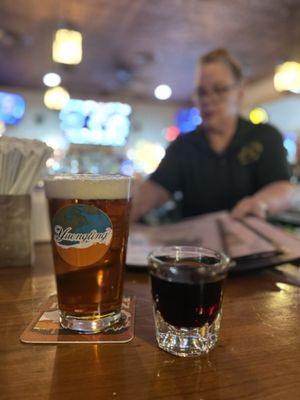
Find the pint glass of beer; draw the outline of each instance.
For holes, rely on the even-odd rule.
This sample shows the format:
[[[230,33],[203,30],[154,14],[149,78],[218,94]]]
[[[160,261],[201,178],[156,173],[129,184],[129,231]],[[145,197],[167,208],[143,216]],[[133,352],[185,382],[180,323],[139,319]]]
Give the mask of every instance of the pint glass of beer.
[[[123,275],[125,262],[129,220],[131,178],[120,175],[59,175],[45,181],[45,187],[49,205],[52,235],[52,245],[61,323],[62,327],[84,333],[92,333],[99,332],[119,321],[121,316],[121,309],[123,286]]]

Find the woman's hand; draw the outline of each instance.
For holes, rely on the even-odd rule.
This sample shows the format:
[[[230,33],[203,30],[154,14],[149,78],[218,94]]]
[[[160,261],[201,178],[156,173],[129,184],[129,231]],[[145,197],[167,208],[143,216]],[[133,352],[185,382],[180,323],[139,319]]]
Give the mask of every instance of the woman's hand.
[[[255,216],[259,218],[264,219],[267,217],[268,213],[268,207],[267,203],[259,199],[255,198],[255,196],[251,196],[253,197],[246,197],[239,201],[236,205],[232,210],[231,213],[232,217],[239,219],[240,219],[248,215],[250,215]]]

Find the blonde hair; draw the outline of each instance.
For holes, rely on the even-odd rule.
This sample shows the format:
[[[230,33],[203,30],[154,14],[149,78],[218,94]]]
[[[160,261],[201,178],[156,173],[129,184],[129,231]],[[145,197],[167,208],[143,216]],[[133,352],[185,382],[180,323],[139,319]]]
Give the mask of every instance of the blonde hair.
[[[202,65],[203,65],[214,62],[221,62],[228,66],[237,82],[241,82],[243,79],[243,74],[241,66],[239,62],[236,58],[232,56],[228,50],[224,48],[218,48],[205,54],[200,57],[198,63],[198,67]]]

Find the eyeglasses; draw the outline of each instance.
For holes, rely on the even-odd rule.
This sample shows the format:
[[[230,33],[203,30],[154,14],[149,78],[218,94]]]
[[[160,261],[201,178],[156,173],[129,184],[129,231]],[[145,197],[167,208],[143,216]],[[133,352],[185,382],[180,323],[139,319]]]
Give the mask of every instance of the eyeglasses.
[[[217,86],[215,86],[209,89],[202,87],[201,86],[197,87],[195,92],[199,100],[206,99],[204,98],[210,97],[208,96],[213,97],[217,99],[223,98],[230,90],[234,89],[237,85],[237,83],[236,82],[229,85]]]

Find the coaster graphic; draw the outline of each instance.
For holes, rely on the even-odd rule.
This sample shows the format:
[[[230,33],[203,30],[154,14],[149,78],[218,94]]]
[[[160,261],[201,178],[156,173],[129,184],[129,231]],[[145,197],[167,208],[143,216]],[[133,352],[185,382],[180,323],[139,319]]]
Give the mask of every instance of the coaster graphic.
[[[21,335],[20,340],[25,343],[43,343],[47,344],[52,343],[126,343],[132,340],[134,336],[135,299],[135,298],[128,296],[123,297],[121,312],[121,318],[119,322],[101,332],[92,334],[85,334],[72,331],[68,329],[64,329],[60,326],[58,304],[56,295],[52,295],[43,303],[34,318]]]
[[[58,252],[64,261],[71,265],[79,267],[91,265],[100,260],[109,249],[113,233],[112,224],[109,218],[103,211],[92,205],[77,204],[64,207],[58,210],[54,217],[53,221],[54,241]]]

